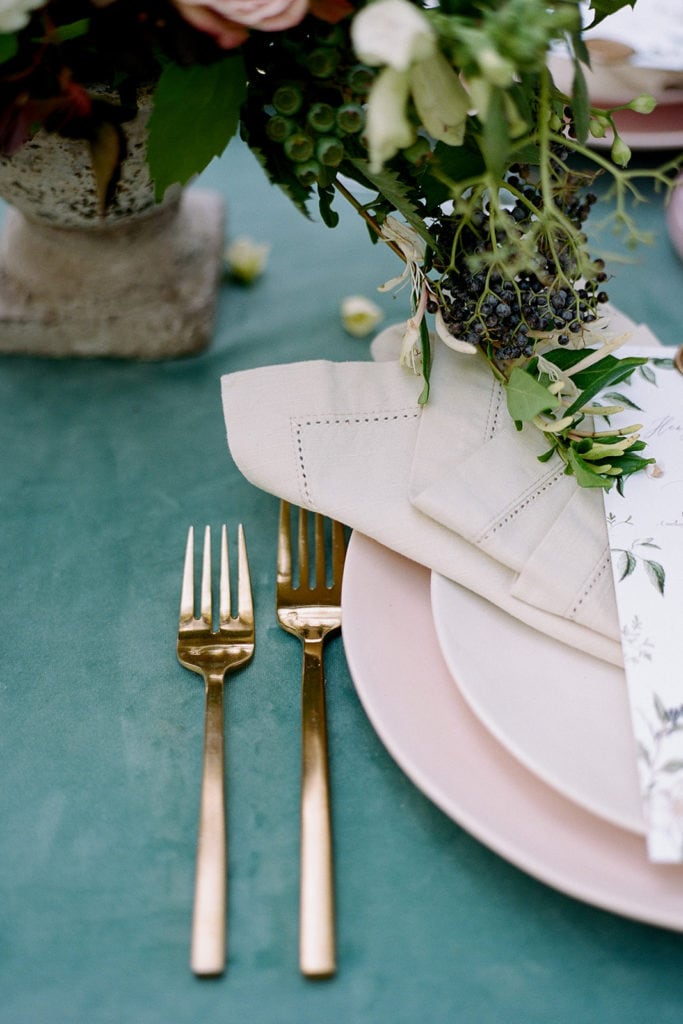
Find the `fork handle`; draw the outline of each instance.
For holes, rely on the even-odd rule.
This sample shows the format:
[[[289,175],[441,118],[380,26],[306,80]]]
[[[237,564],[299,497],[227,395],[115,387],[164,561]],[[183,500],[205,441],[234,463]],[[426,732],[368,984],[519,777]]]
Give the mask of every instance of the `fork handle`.
[[[323,639],[303,639],[302,700],[302,775],[301,800],[300,903],[300,969],[305,976],[323,977],[332,975],[336,970],[335,954],[333,860],[326,719],[323,668]]]
[[[224,970],[226,954],[226,825],[224,771],[224,729],[223,708],[224,674],[207,673],[206,678],[203,760],[191,948],[191,968],[196,975],[218,975]]]

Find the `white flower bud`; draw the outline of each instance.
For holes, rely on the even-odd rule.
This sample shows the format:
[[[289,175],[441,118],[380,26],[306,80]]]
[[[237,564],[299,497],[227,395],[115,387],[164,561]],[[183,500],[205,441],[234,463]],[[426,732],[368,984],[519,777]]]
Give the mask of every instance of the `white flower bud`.
[[[638,113],[645,114],[649,114],[654,110],[657,105],[657,102],[653,96],[646,93],[643,93],[632,100],[628,105],[630,109]]]
[[[226,264],[232,276],[244,284],[251,284],[261,275],[267,263],[271,247],[267,244],[260,244],[246,237],[241,237],[234,240],[226,250],[225,255]]]
[[[616,136],[611,148],[611,156],[613,161],[621,167],[626,167],[630,161],[631,155],[631,150],[627,144],[618,136]]]
[[[592,117],[589,122],[589,133],[594,138],[604,138],[608,127],[608,122],[606,118],[602,117]]]
[[[358,338],[368,336],[383,319],[383,311],[373,302],[362,295],[351,295],[343,299],[340,310],[344,329],[351,335]]]
[[[351,26],[352,41],[359,60],[371,66],[388,66],[397,71],[406,71],[414,62],[428,58],[436,50],[436,40],[431,25],[421,12],[408,0],[376,0],[356,13]]]

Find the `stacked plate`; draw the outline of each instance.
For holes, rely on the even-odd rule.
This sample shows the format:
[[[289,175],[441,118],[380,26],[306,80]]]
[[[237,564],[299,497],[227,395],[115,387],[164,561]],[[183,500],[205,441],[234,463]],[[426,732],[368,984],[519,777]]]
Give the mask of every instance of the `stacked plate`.
[[[638,0],[634,8],[628,7],[606,18],[595,29],[586,31],[586,41],[591,57],[591,68],[585,72],[590,99],[595,106],[611,108],[626,104],[639,94],[648,93],[656,98],[657,106],[651,115],[642,115],[629,110],[618,111],[615,118],[621,137],[633,149],[652,149],[683,148],[683,23],[680,0]],[[550,65],[556,84],[565,92],[572,93],[573,65],[566,51],[560,48],[552,56]],[[611,145],[611,137],[590,140],[595,147]]]
[[[347,558],[343,594],[344,643],[349,666],[359,697],[382,742],[413,782],[447,814],[493,850],[533,876],[576,898],[635,919],[683,932],[683,867],[653,865],[647,859],[624,672],[534,631],[468,591],[358,534],[353,534]]]

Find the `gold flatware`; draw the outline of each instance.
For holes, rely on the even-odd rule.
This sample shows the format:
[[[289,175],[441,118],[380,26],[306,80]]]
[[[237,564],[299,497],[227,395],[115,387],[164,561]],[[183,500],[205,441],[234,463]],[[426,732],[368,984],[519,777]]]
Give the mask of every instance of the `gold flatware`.
[[[323,660],[323,644],[326,636],[341,627],[341,586],[346,547],[344,529],[340,523],[331,521],[331,564],[326,558],[325,519],[316,513],[313,526],[314,548],[313,566],[309,554],[307,512],[298,509],[298,578],[295,583],[293,568],[290,504],[282,502],[280,512],[277,563],[277,618],[281,627],[300,638],[303,644],[302,691],[302,744],[299,959],[302,974],[312,977],[331,976],[336,970],[333,861]]]
[[[214,632],[211,572],[211,531],[207,525],[204,534],[199,617],[195,616],[194,587],[194,528],[188,530],[182,587],[177,647],[178,659],[183,666],[203,676],[205,683],[205,713],[202,776],[191,948],[191,968],[196,975],[216,975],[224,971],[226,952],[226,896],[227,888],[223,697],[225,674],[252,659],[255,645],[254,615],[246,543],[242,526],[238,526],[238,616],[231,616],[230,587],[227,530],[223,524],[221,533],[217,628]]]

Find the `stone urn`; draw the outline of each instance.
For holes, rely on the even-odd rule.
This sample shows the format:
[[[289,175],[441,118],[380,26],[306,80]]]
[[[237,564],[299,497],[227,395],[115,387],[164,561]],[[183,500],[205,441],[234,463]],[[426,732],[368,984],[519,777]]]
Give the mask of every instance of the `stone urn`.
[[[162,203],[156,203],[146,163],[147,124],[152,105],[142,103],[135,119],[123,125],[128,149],[116,193],[104,216],[100,212],[88,144],[40,131],[12,157],[0,158],[0,194],[9,204],[0,238],[0,353],[18,353],[56,357],[116,357],[155,360],[187,355],[205,348],[211,337],[224,248],[224,202],[218,194],[196,189],[169,189]]]

